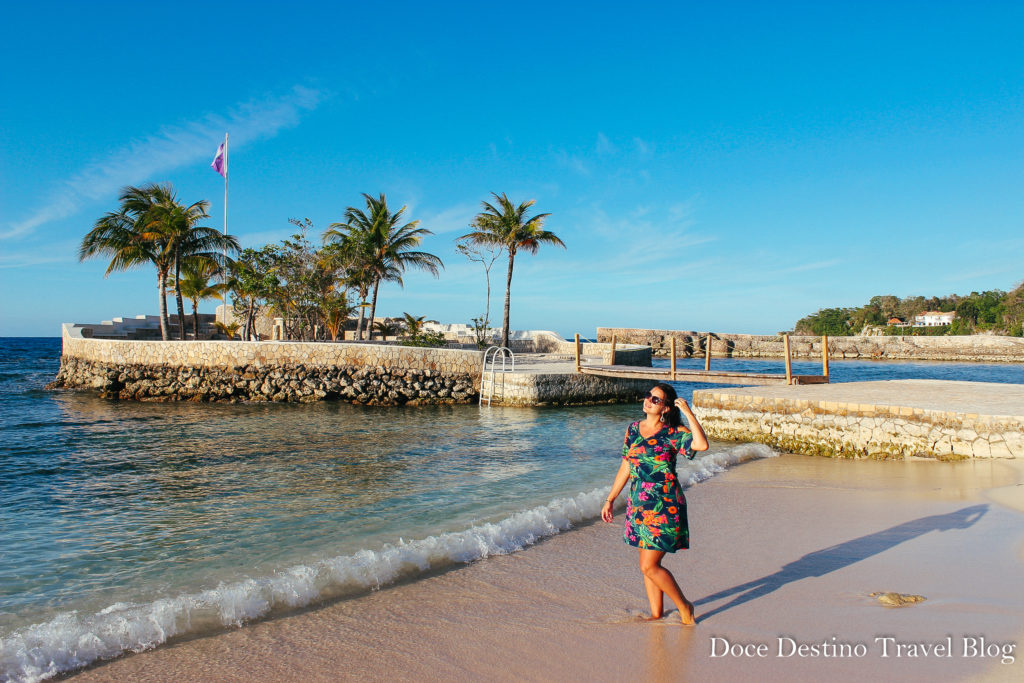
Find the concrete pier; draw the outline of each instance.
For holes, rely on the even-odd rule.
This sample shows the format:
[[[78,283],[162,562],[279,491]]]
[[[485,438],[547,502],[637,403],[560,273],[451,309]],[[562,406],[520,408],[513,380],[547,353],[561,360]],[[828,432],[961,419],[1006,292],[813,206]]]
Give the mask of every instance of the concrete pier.
[[[1024,385],[934,380],[896,380],[801,386],[727,388],[695,391],[693,397],[698,416],[709,435],[717,439],[761,442],[786,451],[835,457],[903,458],[916,456],[944,459],[989,458],[1024,458]]]
[[[524,406],[581,405],[637,401],[649,390],[653,382],[649,379],[627,379],[615,377],[604,377],[577,373],[573,356],[561,354],[530,354],[516,357],[515,371],[506,373],[504,378],[496,372],[496,384],[493,405]],[[601,356],[588,356],[587,361],[598,364],[603,360]]]

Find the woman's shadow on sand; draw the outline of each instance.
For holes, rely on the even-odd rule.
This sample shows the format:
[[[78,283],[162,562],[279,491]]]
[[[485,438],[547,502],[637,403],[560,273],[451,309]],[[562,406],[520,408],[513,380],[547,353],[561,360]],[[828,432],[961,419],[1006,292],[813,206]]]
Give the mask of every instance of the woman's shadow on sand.
[[[699,616],[701,621],[734,607],[766,595],[789,583],[806,578],[824,575],[885,551],[895,546],[933,531],[943,531],[955,529],[965,529],[976,523],[988,510],[988,505],[976,505],[946,514],[924,517],[810,553],[784,566],[773,574],[723,590],[695,601],[698,606],[735,595],[731,601]]]

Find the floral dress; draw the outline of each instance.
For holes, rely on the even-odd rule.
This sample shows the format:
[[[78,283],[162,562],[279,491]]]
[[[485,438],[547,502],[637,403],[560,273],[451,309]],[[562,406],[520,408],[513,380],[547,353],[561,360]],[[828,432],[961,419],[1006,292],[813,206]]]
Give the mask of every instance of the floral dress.
[[[639,422],[634,422],[627,429],[623,449],[623,458],[628,461],[630,469],[630,485],[626,511],[625,543],[640,548],[672,552],[689,547],[686,501],[676,475],[676,457],[681,453],[691,460],[696,453],[689,448],[693,435],[684,427],[663,426],[660,431],[646,439],[640,433]]]

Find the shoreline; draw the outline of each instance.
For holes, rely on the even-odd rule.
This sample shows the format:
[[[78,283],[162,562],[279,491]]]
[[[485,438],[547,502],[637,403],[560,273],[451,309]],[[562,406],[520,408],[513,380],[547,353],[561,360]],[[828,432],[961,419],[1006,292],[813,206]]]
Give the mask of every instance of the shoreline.
[[[988,657],[950,656],[883,656],[875,637],[891,637],[902,643],[937,642],[984,635],[989,645],[1021,642],[1020,619],[1024,604],[1017,587],[1023,578],[1021,516],[1024,509],[1024,466],[1014,461],[974,461],[965,463],[844,461],[788,455],[743,464],[687,490],[694,545],[665,560],[697,607],[698,626],[687,629],[672,623],[676,611],[654,624],[637,621],[647,609],[633,555],[621,541],[621,511],[613,525],[586,523],[517,553],[497,557],[309,611],[99,664],[72,677],[85,681],[201,679],[208,680],[426,677],[610,679],[639,674],[676,680],[700,675],[717,681],[749,676],[858,680],[871,673],[896,681],[927,676],[1013,678],[1021,669],[1022,648],[1015,647],[1012,665]],[[830,640],[867,644],[863,657],[710,657],[712,637],[772,649],[780,637],[807,645]],[[878,590],[925,595],[925,603],[902,608],[885,608],[867,595]],[[972,569],[962,559],[973,554]]]

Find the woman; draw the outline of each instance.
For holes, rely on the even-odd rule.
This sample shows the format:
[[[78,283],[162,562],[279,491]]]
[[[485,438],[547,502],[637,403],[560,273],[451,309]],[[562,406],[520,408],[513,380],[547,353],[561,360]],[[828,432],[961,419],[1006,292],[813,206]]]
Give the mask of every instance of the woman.
[[[677,397],[675,390],[668,384],[658,383],[647,393],[643,402],[644,420],[632,423],[627,429],[623,451],[623,459],[601,513],[602,520],[611,523],[613,518],[613,503],[627,482],[631,483],[626,510],[625,542],[639,549],[640,566],[651,608],[651,619],[660,619],[663,614],[663,596],[667,594],[679,610],[683,624],[694,625],[693,604],[686,599],[672,574],[660,564],[665,554],[689,547],[686,502],[675,473],[677,454],[692,459],[696,451],[704,451],[709,447],[706,435],[687,402]],[[682,425],[681,415],[685,415],[690,429]]]

